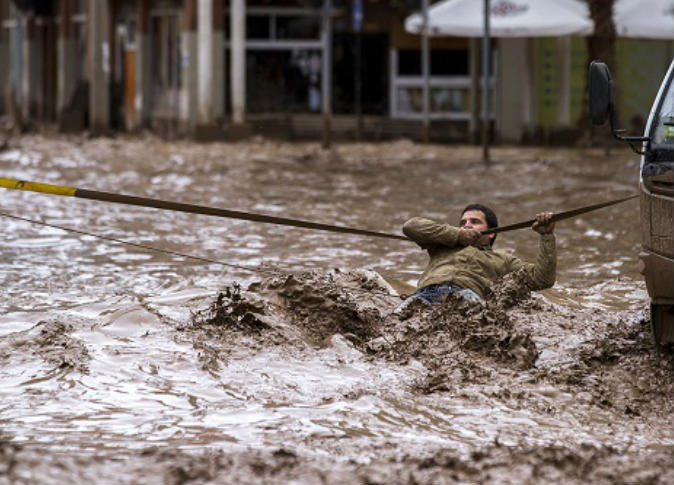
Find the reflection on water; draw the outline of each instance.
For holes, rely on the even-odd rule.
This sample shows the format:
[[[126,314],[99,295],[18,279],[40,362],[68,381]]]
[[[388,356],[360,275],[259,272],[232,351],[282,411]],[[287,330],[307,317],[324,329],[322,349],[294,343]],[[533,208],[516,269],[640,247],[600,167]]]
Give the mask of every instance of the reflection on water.
[[[542,420],[539,413],[498,404],[492,399],[447,402],[441,395],[419,396],[408,391],[425,370],[414,360],[403,366],[368,360],[339,340],[322,350],[293,354],[274,348],[250,356],[246,349],[222,356],[206,342],[197,347],[188,333],[175,330],[189,320],[190,312],[206,306],[218,288],[236,281],[246,284],[261,276],[241,270],[187,260],[5,219],[0,266],[0,323],[2,372],[0,429],[18,441],[64,448],[144,447],[150,444],[169,444],[187,448],[199,446],[264,447],[291,442],[301,449],[304,438],[333,440],[345,437],[364,440],[375,438],[388,442],[443,443],[461,450],[498,438],[502,443],[606,440],[616,443],[636,438],[613,436],[604,428],[594,429],[563,415]],[[14,149],[0,154],[0,172],[6,176],[355,226],[395,233],[406,219],[417,214],[454,221],[465,203],[480,201],[495,208],[503,225],[529,218],[541,210],[558,211],[634,193],[638,164],[624,155],[608,157],[571,151],[496,149],[494,167],[484,171],[473,149],[450,147],[419,147],[405,141],[384,145],[349,145],[327,153],[312,145],[280,145],[264,142],[226,146],[164,143],[156,140],[94,140],[83,143],[27,137]],[[292,271],[304,269],[371,268],[413,281],[425,266],[425,256],[410,243],[331,234],[28,193],[2,191],[1,209],[13,214],[254,268],[265,262]],[[639,311],[648,299],[637,272],[639,203],[633,201],[558,225],[558,285],[544,297],[560,307]],[[538,238],[531,230],[499,235],[496,245],[534,260]],[[60,337],[53,332],[55,321],[67,326]],[[665,431],[655,442],[672,443]],[[60,360],[75,362],[74,366],[53,366]]]

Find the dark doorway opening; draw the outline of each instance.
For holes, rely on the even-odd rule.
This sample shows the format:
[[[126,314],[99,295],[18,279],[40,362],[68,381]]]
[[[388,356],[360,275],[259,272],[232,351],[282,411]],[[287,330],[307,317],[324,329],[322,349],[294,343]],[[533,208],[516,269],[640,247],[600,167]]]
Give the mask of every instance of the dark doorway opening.
[[[321,53],[317,50],[303,50],[297,49],[292,51],[284,50],[248,50],[246,57],[247,81],[246,105],[248,113],[270,113],[281,112],[290,113],[321,112]]]
[[[388,101],[389,91],[389,40],[387,34],[368,34],[361,34],[360,90],[361,94],[361,114],[382,115],[388,113],[389,105]],[[357,34],[351,33],[340,33],[334,35],[333,54],[333,111],[337,114],[356,114],[356,58]]]

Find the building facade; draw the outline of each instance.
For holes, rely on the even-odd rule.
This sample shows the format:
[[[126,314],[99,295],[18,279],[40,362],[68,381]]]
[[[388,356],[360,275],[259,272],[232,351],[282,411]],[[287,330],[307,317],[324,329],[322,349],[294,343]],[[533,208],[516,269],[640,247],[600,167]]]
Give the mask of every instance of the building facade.
[[[187,135],[202,139],[216,139],[256,132],[294,137],[319,137],[327,132],[339,137],[376,139],[402,136],[421,139],[423,114],[420,38],[403,32],[404,18],[421,5],[413,0],[0,0],[0,89],[0,113],[19,124],[56,123],[63,132],[86,130],[96,133],[150,129],[169,135]],[[586,49],[583,38],[547,39],[494,39],[490,89],[493,132],[499,141],[519,142],[574,128],[585,104]],[[479,113],[479,41],[448,37],[431,40],[429,93],[432,139],[469,141],[475,138]],[[617,58],[623,61],[616,71],[621,87],[630,86],[619,77],[638,80],[649,87],[633,95],[619,92],[619,114],[630,123],[651,104],[650,79],[660,79],[672,55],[672,41],[620,41]],[[569,92],[559,92],[559,76],[570,76]],[[641,68],[646,56],[651,69],[646,73]],[[533,96],[524,96],[522,86],[526,84]],[[534,59],[533,65],[524,65],[524,59]]]

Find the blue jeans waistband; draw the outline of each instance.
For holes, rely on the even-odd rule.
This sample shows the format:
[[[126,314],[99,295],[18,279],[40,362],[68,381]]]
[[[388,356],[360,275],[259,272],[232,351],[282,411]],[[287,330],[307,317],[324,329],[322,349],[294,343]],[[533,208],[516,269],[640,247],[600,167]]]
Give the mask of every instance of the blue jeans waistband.
[[[450,283],[440,283],[428,285],[418,290],[413,296],[422,298],[430,303],[442,303],[449,294],[455,294],[466,299],[474,301],[483,300],[476,292],[470,289],[459,287]]]

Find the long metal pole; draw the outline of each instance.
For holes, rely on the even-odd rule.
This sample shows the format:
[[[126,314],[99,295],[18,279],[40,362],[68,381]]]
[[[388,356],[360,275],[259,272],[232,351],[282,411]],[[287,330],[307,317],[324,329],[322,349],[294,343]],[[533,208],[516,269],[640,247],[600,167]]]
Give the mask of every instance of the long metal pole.
[[[488,134],[489,135],[490,112],[489,99],[489,68],[491,52],[490,45],[490,0],[484,0],[484,28],[482,42],[482,134],[482,160],[487,166],[490,162]]]
[[[115,193],[96,191],[66,186],[62,186],[0,177],[0,187],[8,189],[28,191],[56,195],[145,207],[244,220],[310,229],[402,240],[408,239],[404,236],[361,229],[302,220],[211,207]],[[563,220],[639,197],[639,194],[612,200],[553,214],[551,222]],[[490,229],[482,230],[483,234],[503,232],[529,227],[534,223],[535,219]]]
[[[362,229],[288,218],[256,213],[224,209],[206,206],[169,201],[157,199],[83,189],[74,187],[55,185],[0,177],[0,187],[9,189],[36,192],[130,205],[227,218],[243,220],[326,231],[392,239],[407,240],[405,236]]]
[[[581,207],[553,214],[549,222],[556,222],[574,217],[600,209],[606,207],[614,205],[640,197],[640,195],[634,195],[625,197]],[[499,227],[482,230],[482,234],[487,234],[514,231],[519,229],[528,228],[537,220],[535,219],[528,220]]]
[[[429,83],[430,71],[429,48],[429,37],[428,32],[429,28],[428,5],[428,0],[422,0],[422,34],[421,38],[422,42],[422,66],[423,88],[423,138],[425,143],[429,142],[430,121],[429,118],[430,105],[429,100]]]
[[[362,91],[361,87],[362,81],[362,32],[364,12],[363,11],[363,4],[362,0],[353,0],[352,9],[352,24],[355,35],[354,70],[354,91],[355,103],[356,125],[356,139],[360,141],[363,135],[362,104]]]

